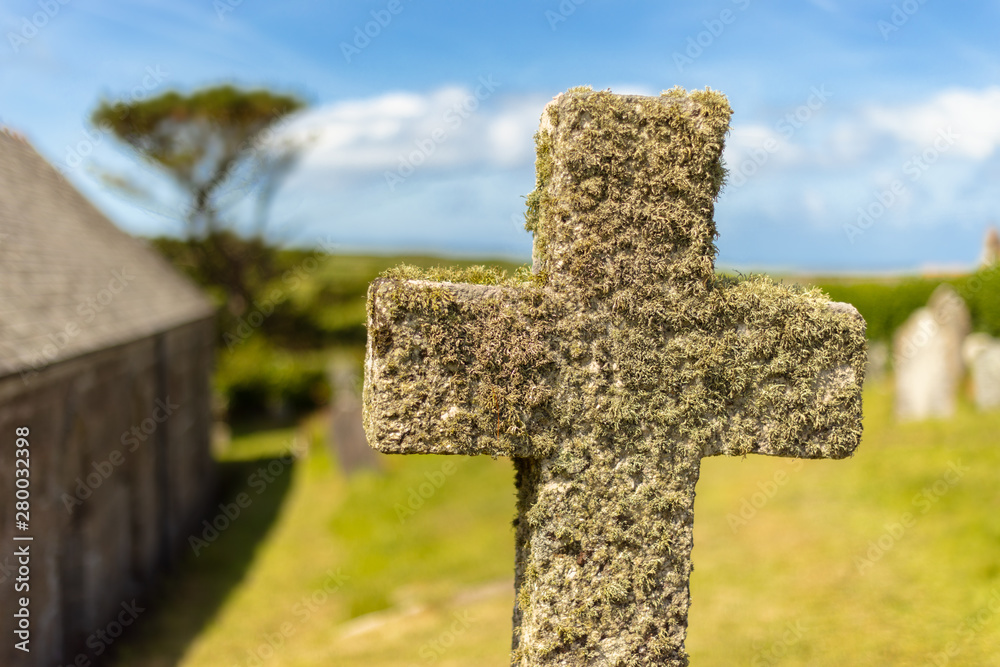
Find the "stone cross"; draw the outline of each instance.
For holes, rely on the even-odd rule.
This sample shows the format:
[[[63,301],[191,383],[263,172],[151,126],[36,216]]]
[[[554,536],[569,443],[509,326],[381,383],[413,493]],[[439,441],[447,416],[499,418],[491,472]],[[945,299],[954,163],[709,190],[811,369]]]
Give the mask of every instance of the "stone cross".
[[[482,269],[453,273],[400,268],[373,282],[369,290],[364,420],[370,445],[383,452],[508,456],[515,461],[517,496],[513,665],[688,665],[684,644],[689,604],[694,496],[702,456],[755,454],[838,459],[852,455],[861,437],[861,390],[865,361],[864,321],[851,306],[829,302],[823,295],[754,278],[735,280],[715,275],[713,203],[723,183],[722,151],[731,110],[725,97],[715,91],[668,91],[657,97],[622,96],[580,88],[557,96],[545,109],[537,136],[536,189],[528,198],[527,228],[534,233],[533,272],[510,279]]]

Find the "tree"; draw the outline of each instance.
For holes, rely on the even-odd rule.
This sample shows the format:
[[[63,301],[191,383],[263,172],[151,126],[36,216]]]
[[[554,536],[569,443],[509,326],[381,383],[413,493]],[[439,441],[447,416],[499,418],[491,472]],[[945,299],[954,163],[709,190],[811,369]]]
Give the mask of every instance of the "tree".
[[[178,186],[188,201],[177,216],[184,224],[188,261],[194,262],[193,272],[206,281],[225,288],[230,313],[238,317],[252,301],[254,291],[270,278],[273,256],[265,237],[269,207],[278,186],[295,165],[299,150],[293,145],[277,145],[267,139],[275,125],[290,114],[304,108],[305,102],[293,96],[273,93],[264,89],[242,90],[228,85],[201,89],[187,95],[172,91],[144,100],[102,101],[91,116],[92,123],[111,133],[130,148],[143,161],[154,166]],[[254,222],[248,237],[237,232],[232,207],[251,197]],[[129,179],[115,178],[121,189],[133,193],[140,191]]]

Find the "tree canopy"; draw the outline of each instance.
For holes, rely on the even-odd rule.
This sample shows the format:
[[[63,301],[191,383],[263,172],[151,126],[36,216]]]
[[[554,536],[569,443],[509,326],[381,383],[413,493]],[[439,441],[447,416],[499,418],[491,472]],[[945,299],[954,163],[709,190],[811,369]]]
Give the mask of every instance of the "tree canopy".
[[[231,311],[238,316],[250,301],[254,287],[268,278],[268,245],[264,241],[269,205],[281,181],[297,161],[298,147],[274,140],[273,128],[289,115],[306,107],[303,99],[262,89],[244,90],[228,85],[199,89],[187,95],[173,90],[148,99],[102,100],[92,114],[91,123],[111,133],[145,162],[169,178],[185,195],[187,202],[171,216],[181,221],[191,253],[203,278],[227,289]],[[229,208],[250,198],[254,219],[253,229],[236,234],[235,216]],[[125,191],[141,191],[128,179],[115,178]],[[250,233],[245,243],[236,242]]]

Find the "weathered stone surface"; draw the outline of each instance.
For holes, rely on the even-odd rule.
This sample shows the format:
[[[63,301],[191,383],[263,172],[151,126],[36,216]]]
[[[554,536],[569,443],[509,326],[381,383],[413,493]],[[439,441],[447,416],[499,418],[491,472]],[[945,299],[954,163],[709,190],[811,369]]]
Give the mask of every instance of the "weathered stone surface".
[[[370,286],[364,420],[370,443],[382,452],[503,455],[513,457],[518,491],[516,586],[512,663],[519,665],[687,665],[684,643],[689,603],[694,493],[702,456],[759,454],[840,459],[853,453],[861,437],[861,388],[865,364],[864,322],[851,306],[758,278],[738,281],[715,276],[713,202],[724,180],[720,157],[731,111],[721,93],[672,91],[657,97],[622,96],[576,89],[557,97],[545,110],[538,136],[537,189],[528,197],[528,228],[535,236],[533,273],[510,278],[486,270],[421,272],[404,267],[391,272]]]
[[[971,317],[964,301],[953,288],[944,284],[936,289],[925,308],[918,309],[895,334],[893,358],[896,382],[896,415],[901,420],[916,420],[934,417],[948,417],[954,413],[957,395],[964,370],[962,355],[962,344],[971,329]]]
[[[967,336],[963,348],[964,355],[972,380],[973,399],[978,409],[987,410],[1000,408],[1000,341],[984,333],[978,333]]]

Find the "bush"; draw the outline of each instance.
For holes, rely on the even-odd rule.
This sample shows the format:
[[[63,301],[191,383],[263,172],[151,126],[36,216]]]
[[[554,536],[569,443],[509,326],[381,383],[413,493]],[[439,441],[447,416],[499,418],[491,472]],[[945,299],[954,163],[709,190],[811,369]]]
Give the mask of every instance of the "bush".
[[[230,350],[220,349],[214,381],[217,393],[222,396],[229,415],[245,415],[264,412],[279,414],[288,411],[304,411],[326,404],[331,396],[325,370],[325,355],[317,352],[292,352],[272,347],[259,333]]]
[[[1000,264],[996,264],[988,269],[981,270],[954,283],[959,294],[966,300],[971,312],[974,330],[984,332],[996,337],[1000,337]]]

